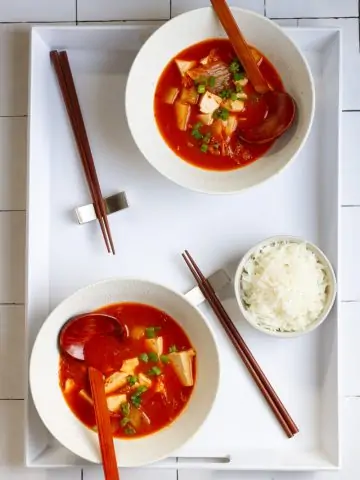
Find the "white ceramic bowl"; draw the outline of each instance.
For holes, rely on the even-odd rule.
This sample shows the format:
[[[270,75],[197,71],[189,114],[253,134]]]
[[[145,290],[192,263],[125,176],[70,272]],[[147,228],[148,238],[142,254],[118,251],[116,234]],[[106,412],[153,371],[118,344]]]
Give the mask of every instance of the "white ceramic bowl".
[[[297,237],[289,236],[275,236],[262,241],[253,247],[244,255],[237,268],[234,281],[234,286],[236,299],[242,314],[248,323],[258,330],[269,335],[285,338],[293,338],[310,332],[314,330],[322,324],[328,316],[334,303],[336,296],[336,279],[334,271],[330,262],[323,252],[317,246],[310,242]],[[329,280],[329,286],[327,300],[323,310],[319,317],[304,330],[293,332],[281,332],[273,331],[263,328],[253,320],[246,307],[243,301],[241,291],[241,280],[245,267],[250,257],[266,246],[279,242],[305,243],[308,249],[312,251],[316,256],[318,260],[322,265]]]
[[[125,301],[133,301],[152,305],[167,312],[179,323],[187,334],[196,351],[196,383],[188,404],[185,409],[171,425],[158,432],[144,438],[127,440],[115,439],[114,443],[119,467],[134,467],[148,464],[166,457],[179,448],[197,432],[207,418],[216,397],[218,389],[220,372],[219,355],[213,334],[204,316],[181,295],[161,285],[138,279],[119,278],[104,281],[85,287],[66,299],[51,313],[40,330],[33,347],[30,363],[30,386],[36,408],[45,425],[55,438],[73,453],[89,461],[100,463],[101,459],[97,434],[82,424],[69,409],[60,390],[58,376],[59,354],[57,348],[58,333],[65,321],[76,314],[93,310],[104,305]]]
[[[205,39],[226,36],[212,8],[203,8],[184,13],[165,23],[148,39],[139,52],[129,73],[126,89],[126,113],[130,130],[138,147],[147,160],[163,175],[181,186],[197,191],[215,194],[223,194],[236,193],[261,183],[281,171],[300,151],[308,135],[313,119],[315,99],[313,79],[307,63],[300,51],[280,27],[270,20],[256,13],[238,8],[230,8],[249,44],[253,45],[266,55],[276,68],[282,79],[287,92],[294,97],[298,107],[298,117],[292,128],[278,140],[265,156],[246,167],[226,172],[218,172],[201,169],[193,166],[177,156],[167,145],[158,130],[154,116],[154,94],[158,80],[168,62],[182,50]]]

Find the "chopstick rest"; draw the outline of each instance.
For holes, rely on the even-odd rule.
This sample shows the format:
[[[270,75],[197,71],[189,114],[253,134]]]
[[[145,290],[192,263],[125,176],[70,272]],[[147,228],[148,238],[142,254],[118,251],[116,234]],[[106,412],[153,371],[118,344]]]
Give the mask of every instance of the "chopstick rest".
[[[129,205],[126,194],[125,192],[119,192],[119,193],[112,195],[103,199],[107,216],[125,209],[129,208]],[[95,204],[91,203],[74,209],[79,224],[83,224],[91,222],[97,220],[97,217],[94,205]]]

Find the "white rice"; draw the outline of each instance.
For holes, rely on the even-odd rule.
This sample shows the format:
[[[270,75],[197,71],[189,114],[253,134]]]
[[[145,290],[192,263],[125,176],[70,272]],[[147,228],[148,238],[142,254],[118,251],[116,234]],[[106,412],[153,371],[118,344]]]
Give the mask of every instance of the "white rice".
[[[271,244],[257,251],[246,263],[241,278],[241,296],[246,308],[252,319],[260,327],[271,331],[290,332],[302,331],[319,318],[326,304],[329,281],[324,267],[320,262],[314,252],[309,249],[305,243],[296,243],[288,241],[282,241]]]

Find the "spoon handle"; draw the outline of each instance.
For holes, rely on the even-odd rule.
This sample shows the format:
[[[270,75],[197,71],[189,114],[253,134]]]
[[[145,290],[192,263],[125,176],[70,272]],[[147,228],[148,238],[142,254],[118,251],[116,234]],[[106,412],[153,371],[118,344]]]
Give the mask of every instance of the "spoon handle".
[[[225,0],[211,0],[211,3],[217,15],[219,20],[228,36],[236,54],[241,62],[250,81],[256,91],[262,94],[268,92],[270,89],[261,72],[255,60],[252,55],[251,51],[240,30]]]
[[[88,372],[93,400],[98,433],[105,480],[119,480],[119,474],[114,447],[109,414],[107,406],[102,373],[98,370],[92,367],[88,367]]]

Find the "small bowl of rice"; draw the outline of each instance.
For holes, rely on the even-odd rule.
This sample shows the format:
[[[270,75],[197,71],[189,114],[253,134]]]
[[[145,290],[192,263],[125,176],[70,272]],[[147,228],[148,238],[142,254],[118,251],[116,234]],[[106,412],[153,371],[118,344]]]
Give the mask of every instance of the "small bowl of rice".
[[[336,295],[336,278],[330,262],[322,251],[313,244],[296,237],[288,236],[277,236],[266,239],[249,250],[242,259],[237,269],[234,282],[236,298],[244,318],[255,328],[267,334],[280,337],[294,337],[314,330],[326,319],[334,303]]]

